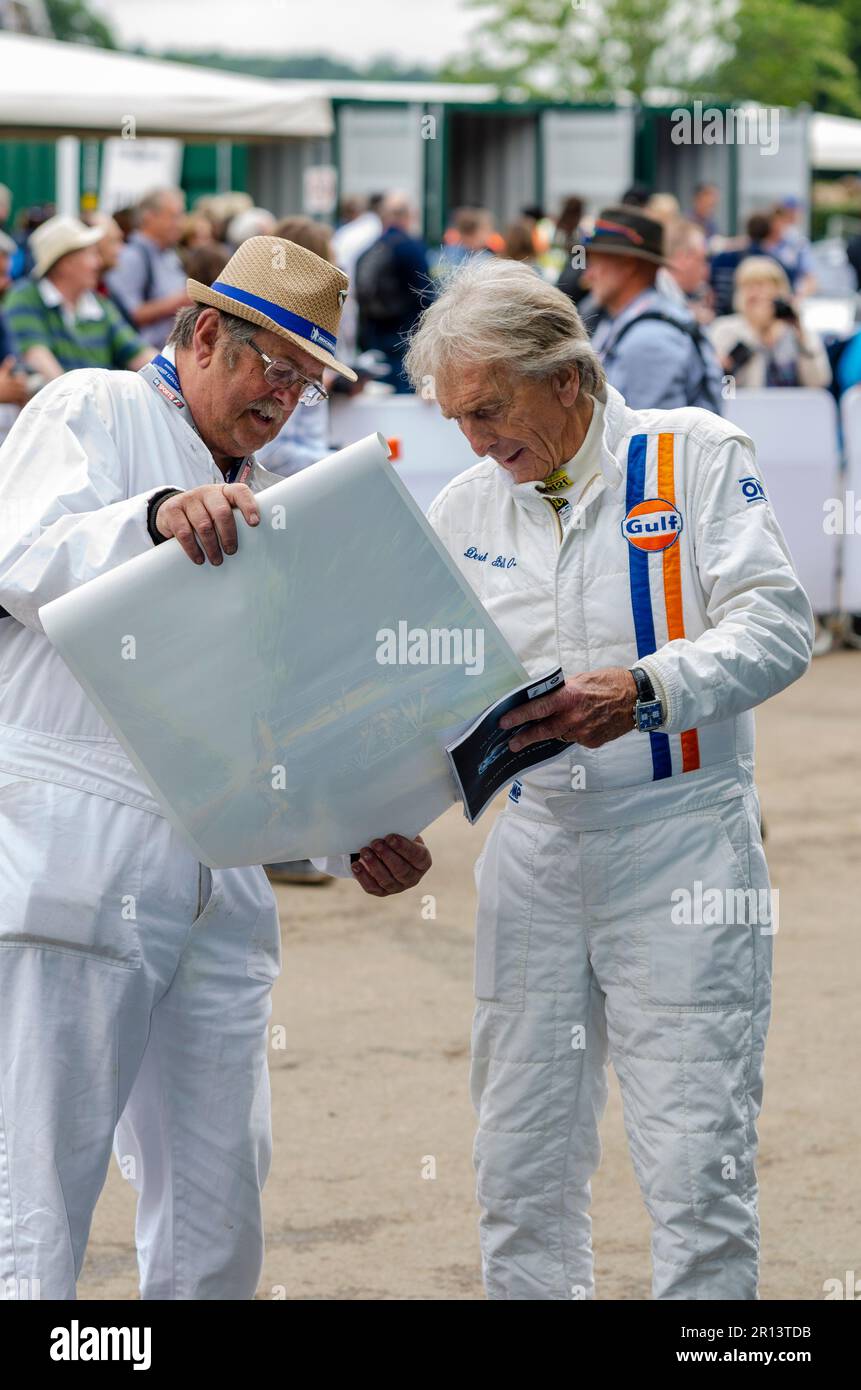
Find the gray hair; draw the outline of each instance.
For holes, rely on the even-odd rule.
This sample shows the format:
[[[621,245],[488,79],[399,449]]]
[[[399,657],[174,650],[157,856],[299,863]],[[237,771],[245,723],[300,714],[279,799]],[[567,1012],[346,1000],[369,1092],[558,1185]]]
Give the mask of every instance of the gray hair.
[[[160,211],[165,198],[169,196],[176,196],[184,199],[183,189],[176,187],[163,187],[152,189],[140,198],[134,206],[135,217],[138,221],[147,213]]]
[[[228,342],[226,349],[228,367],[234,367],[237,359],[237,351],[233,344],[239,346],[248,344],[255,333],[260,331],[260,326],[246,319],[230,314],[218,309],[219,329],[233,342]],[[214,307],[200,302],[195,302],[178,311],[171,332],[167,341],[179,348],[188,348],[192,346],[194,331],[199,317],[206,309]]]
[[[425,381],[459,369],[466,363],[500,362],[524,377],[541,380],[564,368],[577,367],[582,390],[595,396],[607,382],[604,371],[573,301],[526,265],[508,260],[474,256],[445,277],[439,297],[427,308],[412,332],[404,367],[414,388],[419,390]]]

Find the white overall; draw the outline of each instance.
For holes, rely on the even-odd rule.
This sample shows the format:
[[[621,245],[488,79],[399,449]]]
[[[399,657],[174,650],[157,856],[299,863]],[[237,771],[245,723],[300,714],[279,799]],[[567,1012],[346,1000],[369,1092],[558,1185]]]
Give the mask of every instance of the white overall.
[[[153,546],[146,528],[147,500],[162,487],[190,488],[224,480],[206,447],[178,407],[137,373],[86,370],[69,373],[44,389],[23,411],[0,453],[0,743],[0,1286],[39,1289],[41,1299],[72,1299],[112,1147],[138,1194],[136,1234],[143,1299],[251,1299],[257,1287],[263,1259],[261,1192],[271,1158],[267,1033],[271,986],[280,969],[280,934],[274,895],[260,866],[211,872],[195,861],[163,817],[127,758],[40,629],[39,606]],[[257,490],[275,480],[254,464],[248,483]]]

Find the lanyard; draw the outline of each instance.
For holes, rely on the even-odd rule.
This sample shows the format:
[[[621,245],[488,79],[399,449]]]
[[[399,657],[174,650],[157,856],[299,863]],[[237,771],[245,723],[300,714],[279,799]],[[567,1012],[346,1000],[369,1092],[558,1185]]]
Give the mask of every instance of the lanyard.
[[[180,380],[174,363],[160,353],[140,370],[139,374],[153,386],[169,404],[184,412],[183,417],[187,425],[200,437],[200,433],[195,424],[181,390]],[[253,469],[253,455],[234,461],[225,475],[226,482],[231,483],[238,481],[246,482]]]

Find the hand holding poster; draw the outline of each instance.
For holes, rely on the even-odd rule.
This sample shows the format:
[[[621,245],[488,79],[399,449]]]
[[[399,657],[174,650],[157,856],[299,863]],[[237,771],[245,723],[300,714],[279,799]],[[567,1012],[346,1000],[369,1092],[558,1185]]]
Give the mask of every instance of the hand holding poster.
[[[167,816],[206,865],[220,867],[347,853],[386,833],[417,834],[457,799],[443,741],[527,678],[523,668],[449,557],[389,463],[383,437],[373,435],[259,494],[261,524],[252,530],[239,521],[239,551],[220,567],[192,565],[172,540],[46,605],[39,613],[46,631],[148,784]]]

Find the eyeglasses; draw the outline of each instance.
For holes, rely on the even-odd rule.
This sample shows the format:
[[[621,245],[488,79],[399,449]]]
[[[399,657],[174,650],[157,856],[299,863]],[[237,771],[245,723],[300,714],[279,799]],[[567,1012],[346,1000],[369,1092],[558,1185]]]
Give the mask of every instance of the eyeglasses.
[[[304,375],[288,362],[272,358],[258,347],[251,339],[248,343],[265,362],[263,377],[274,389],[290,389],[300,382],[306,383],[299,397],[299,403],[309,407],[314,406],[328,399],[328,393],[320,382],[312,380]]]

